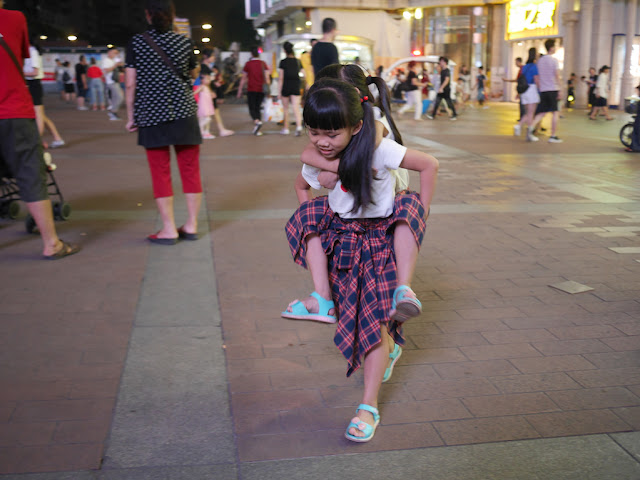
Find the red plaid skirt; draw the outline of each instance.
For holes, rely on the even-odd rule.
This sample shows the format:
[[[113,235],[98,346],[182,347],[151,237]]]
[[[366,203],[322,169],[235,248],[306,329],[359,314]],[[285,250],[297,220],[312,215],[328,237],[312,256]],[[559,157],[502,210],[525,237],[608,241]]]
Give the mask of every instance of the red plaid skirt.
[[[329,208],[327,196],[317,197],[301,205],[287,223],[285,229],[294,261],[306,269],[306,237],[311,234],[319,234],[328,260],[329,276],[333,300],[336,305],[338,320],[334,341],[336,345],[348,361],[347,377],[359,368],[366,353],[381,341],[381,324],[386,324],[395,342],[400,345],[405,344],[400,323],[391,320],[389,316],[394,291],[397,285],[395,256],[393,250],[393,233],[396,222],[403,221],[409,225],[419,247],[422,242],[426,227],[424,208],[416,193],[405,191],[396,195],[393,214],[389,217],[377,219],[342,219]]]

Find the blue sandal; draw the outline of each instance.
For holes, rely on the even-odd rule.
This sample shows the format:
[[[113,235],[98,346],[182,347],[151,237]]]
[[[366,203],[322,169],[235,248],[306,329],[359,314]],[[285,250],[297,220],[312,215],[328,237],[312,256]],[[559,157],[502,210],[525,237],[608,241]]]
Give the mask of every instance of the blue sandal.
[[[327,323],[336,323],[337,317],[328,313],[333,309],[335,311],[334,301],[325,299],[315,291],[309,294],[318,301],[319,307],[318,313],[310,313],[301,301],[297,301],[291,305],[291,311],[283,311],[280,315],[284,318],[300,320],[312,320]]]
[[[360,404],[356,411],[356,415],[359,410],[364,410],[373,414],[375,424],[372,426],[362,421],[356,423],[352,421],[347,428],[345,435],[346,438],[352,441],[362,443],[370,441],[373,437],[376,429],[380,421],[380,417],[378,409],[375,408],[366,404]],[[355,436],[349,433],[349,428],[354,428],[359,431],[364,433],[363,437]],[[357,416],[355,419],[361,420]]]
[[[403,322],[422,313],[422,307],[421,303],[418,299],[407,296],[406,293],[410,292],[415,294],[409,286],[401,285],[396,288],[393,295],[392,307],[390,313],[391,319],[399,322]]]
[[[391,378],[393,371],[395,365],[402,353],[402,349],[399,345],[395,344],[394,350],[389,355],[390,363],[385,371],[384,376],[382,382],[387,382]]]

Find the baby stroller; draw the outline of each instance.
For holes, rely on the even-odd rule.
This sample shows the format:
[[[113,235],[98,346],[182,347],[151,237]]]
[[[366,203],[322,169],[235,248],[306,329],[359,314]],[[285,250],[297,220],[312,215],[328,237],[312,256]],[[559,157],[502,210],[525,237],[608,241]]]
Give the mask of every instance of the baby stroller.
[[[2,162],[0,162],[0,218],[8,218],[13,219],[17,218],[20,212],[20,194],[18,186],[16,182],[4,169]],[[46,165],[48,178],[47,187],[52,203],[54,218],[57,220],[67,220],[71,213],[71,206],[65,201],[53,174],[56,167],[52,162],[52,158],[50,152],[44,152],[44,158]],[[27,232],[32,233],[36,231],[36,223],[32,216],[28,214],[25,220],[25,227]]]

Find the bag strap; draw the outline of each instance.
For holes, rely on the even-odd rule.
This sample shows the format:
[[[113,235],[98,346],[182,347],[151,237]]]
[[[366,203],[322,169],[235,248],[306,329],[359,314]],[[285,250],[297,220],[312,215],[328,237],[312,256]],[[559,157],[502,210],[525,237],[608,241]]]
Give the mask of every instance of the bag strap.
[[[4,39],[4,37],[0,32],[0,46],[2,46],[7,52],[9,56],[15,65],[23,79],[24,80],[25,80],[24,73],[22,68],[19,62],[14,53],[8,45]]]
[[[176,76],[185,82],[187,80],[180,73],[175,65],[169,58],[165,52],[159,47],[148,32],[143,32],[142,37],[149,46],[160,56],[163,61]]]

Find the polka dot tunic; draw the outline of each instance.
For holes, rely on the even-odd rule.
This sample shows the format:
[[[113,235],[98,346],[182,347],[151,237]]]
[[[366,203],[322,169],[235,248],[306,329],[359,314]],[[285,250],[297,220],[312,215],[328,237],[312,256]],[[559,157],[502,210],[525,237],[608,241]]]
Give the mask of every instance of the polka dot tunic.
[[[180,34],[170,31],[161,33],[151,28],[148,32],[157,44],[174,63],[182,78],[178,77],[165,63],[158,53],[145,41],[141,34],[135,35],[128,45],[125,64],[127,68],[136,68],[136,88],[134,106],[134,121],[138,127],[150,127],[194,116],[197,114],[197,105],[194,98],[190,77],[190,70],[196,67],[196,59],[190,39]]]

